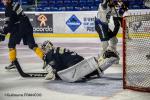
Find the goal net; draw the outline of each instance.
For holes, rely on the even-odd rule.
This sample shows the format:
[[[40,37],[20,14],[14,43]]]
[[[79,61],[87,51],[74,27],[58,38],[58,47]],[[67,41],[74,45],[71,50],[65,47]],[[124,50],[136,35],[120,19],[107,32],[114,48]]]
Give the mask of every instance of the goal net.
[[[146,14],[144,15],[135,15],[124,17],[123,22],[123,83],[124,89],[129,89],[141,91],[146,91],[150,92],[150,15]]]

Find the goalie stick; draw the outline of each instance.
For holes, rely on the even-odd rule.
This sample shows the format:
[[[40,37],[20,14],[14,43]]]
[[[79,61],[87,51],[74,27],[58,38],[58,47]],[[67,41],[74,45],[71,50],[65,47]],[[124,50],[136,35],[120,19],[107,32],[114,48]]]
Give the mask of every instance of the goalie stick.
[[[22,69],[19,63],[17,62],[19,61],[16,61],[14,62],[19,73],[22,77],[30,78],[39,77],[44,77],[48,74],[46,73],[25,73]]]

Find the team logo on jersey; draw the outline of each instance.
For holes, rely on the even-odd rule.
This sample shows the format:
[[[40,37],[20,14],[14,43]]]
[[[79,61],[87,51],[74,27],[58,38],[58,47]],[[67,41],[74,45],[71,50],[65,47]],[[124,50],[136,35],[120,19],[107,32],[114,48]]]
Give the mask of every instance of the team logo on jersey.
[[[41,14],[38,18],[38,21],[40,21],[40,25],[41,27],[45,27],[46,25],[47,17],[46,16],[42,14],[42,16]]]
[[[73,32],[77,30],[80,25],[82,24],[80,20],[74,15],[72,15],[68,20],[66,23],[68,26]]]

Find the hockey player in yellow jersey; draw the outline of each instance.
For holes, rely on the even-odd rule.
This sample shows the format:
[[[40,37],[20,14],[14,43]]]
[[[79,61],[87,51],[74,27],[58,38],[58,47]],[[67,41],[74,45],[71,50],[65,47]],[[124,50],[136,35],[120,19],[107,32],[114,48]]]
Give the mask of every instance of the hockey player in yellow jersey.
[[[10,33],[9,44],[8,42],[9,53],[9,57],[11,64],[5,68],[8,69],[12,69],[16,67],[15,64],[15,63],[17,60],[17,53],[16,46],[18,43],[19,45],[22,39],[24,43],[24,45],[28,45],[30,49],[32,49],[42,60],[43,58],[43,52],[38,46],[35,42],[33,35],[33,28],[30,22],[28,17],[25,15],[23,10],[21,6],[18,2],[13,2],[13,0],[2,0],[3,5],[4,3],[5,9],[5,22],[4,27],[2,32],[0,32],[0,41],[4,41],[5,40],[5,36],[9,33]]]

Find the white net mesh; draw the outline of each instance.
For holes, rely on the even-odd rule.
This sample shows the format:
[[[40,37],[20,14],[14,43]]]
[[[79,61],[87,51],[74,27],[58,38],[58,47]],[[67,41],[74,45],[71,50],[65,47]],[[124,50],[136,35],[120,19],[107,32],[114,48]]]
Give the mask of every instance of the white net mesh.
[[[126,25],[125,30],[126,28],[126,36],[124,36],[124,47],[125,59],[124,59],[125,64],[124,69],[125,67],[125,86],[128,87],[132,87],[132,89],[141,89],[146,91],[150,91],[150,15],[136,15],[134,16],[130,16],[125,18]]]

